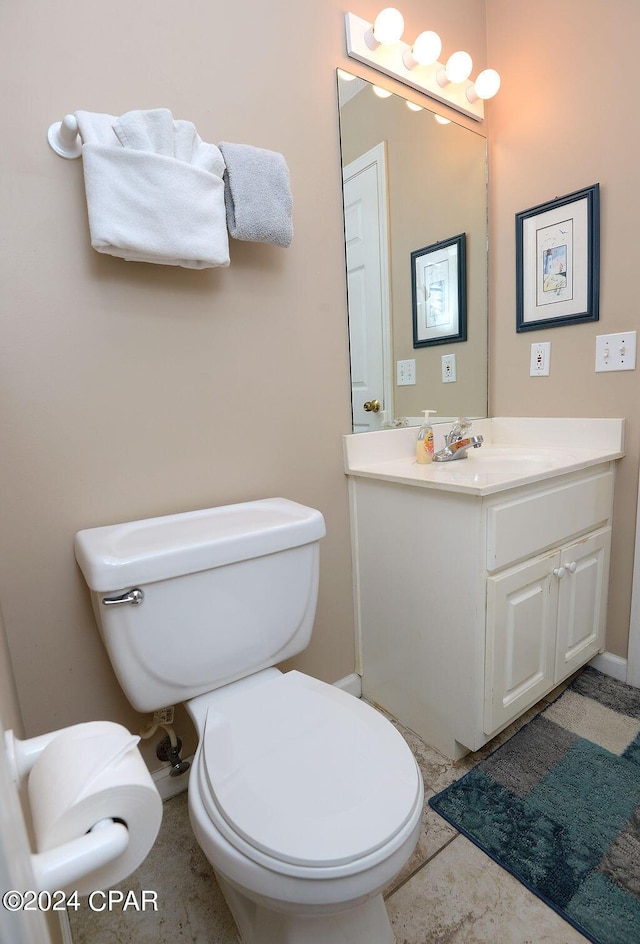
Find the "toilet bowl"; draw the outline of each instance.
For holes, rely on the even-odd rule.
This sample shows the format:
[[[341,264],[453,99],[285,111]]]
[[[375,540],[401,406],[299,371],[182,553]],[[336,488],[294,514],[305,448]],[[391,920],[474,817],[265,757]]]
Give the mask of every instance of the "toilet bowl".
[[[195,836],[217,875],[246,943],[330,944],[347,940],[353,944],[375,944],[394,941],[380,894],[406,862],[415,847],[419,833],[423,800],[422,780],[411,752],[398,732],[380,713],[351,695],[295,671],[284,675],[272,669],[261,673],[249,688],[239,684],[186,704],[200,735],[189,790],[189,810]]]
[[[90,588],[99,628],[121,684],[136,709],[150,711],[183,700],[196,728],[199,740],[189,782],[189,810],[193,831],[217,878],[245,944],[391,944],[394,940],[381,892],[407,862],[419,837],[424,788],[414,757],[396,728],[374,708],[341,690],[297,671],[281,672],[274,664],[306,647],[315,613],[318,577],[318,544],[325,531],[320,512],[280,498],[253,502],[80,532],[76,537],[76,556]]]

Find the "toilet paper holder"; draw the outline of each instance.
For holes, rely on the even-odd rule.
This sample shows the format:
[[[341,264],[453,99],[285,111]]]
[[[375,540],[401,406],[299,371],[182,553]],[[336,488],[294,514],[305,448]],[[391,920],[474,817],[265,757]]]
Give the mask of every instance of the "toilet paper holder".
[[[129,831],[124,823],[108,818],[97,821],[88,833],[50,850],[31,854],[31,862],[35,880],[39,891],[69,890],[82,877],[108,863],[122,854],[129,844]],[[34,764],[46,746],[59,735],[59,731],[24,740],[18,739],[11,730],[4,733],[7,757],[12,776],[19,790],[23,788]]]

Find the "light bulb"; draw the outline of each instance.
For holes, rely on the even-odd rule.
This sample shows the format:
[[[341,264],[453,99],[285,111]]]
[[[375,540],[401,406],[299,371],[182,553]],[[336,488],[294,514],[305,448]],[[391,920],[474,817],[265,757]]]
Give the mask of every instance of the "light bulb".
[[[375,95],[381,98],[386,98],[390,97],[393,93],[391,91],[387,90],[375,85],[372,85],[372,89]]]
[[[356,77],[355,75],[347,72],[339,68],[338,67],[337,73],[340,79],[348,82],[353,81]]]
[[[428,66],[436,62],[441,52],[442,47],[442,43],[438,34],[432,31],[423,31],[416,39],[411,49],[407,50],[403,53],[403,61],[406,67],[410,70],[416,67],[417,65]]]
[[[413,102],[406,100],[405,103],[408,108],[413,111],[416,112],[423,110],[423,107]]]
[[[460,83],[465,81],[470,75],[472,68],[472,60],[469,54],[463,51],[459,51],[452,54],[447,61],[445,69],[446,75],[450,82],[455,83]]]
[[[445,117],[435,113],[434,118],[437,123],[444,125],[451,123],[451,120],[446,118]]]
[[[373,28],[368,30],[364,37],[366,43],[369,48],[374,49],[381,45],[394,45],[401,37],[404,30],[404,19],[401,13],[395,8],[390,7],[382,10],[377,16],[374,23]]]
[[[438,70],[437,81],[443,87],[450,83],[463,83],[469,76],[472,69],[472,60],[469,54],[463,51],[457,51],[451,55],[448,59],[444,70]]]
[[[467,96],[471,102],[477,99],[481,99],[485,100],[493,97],[499,90],[501,81],[498,72],[492,69],[486,69],[481,72],[476,79],[473,88],[467,89]],[[470,97],[473,93],[474,98]]]

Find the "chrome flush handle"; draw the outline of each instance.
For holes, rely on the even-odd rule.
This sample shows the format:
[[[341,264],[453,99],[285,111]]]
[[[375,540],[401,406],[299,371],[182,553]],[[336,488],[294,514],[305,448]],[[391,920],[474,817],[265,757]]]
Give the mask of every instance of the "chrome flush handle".
[[[102,598],[102,603],[106,606],[118,605],[123,604],[138,605],[142,603],[144,599],[144,591],[137,587],[118,596],[107,597],[107,596]]]

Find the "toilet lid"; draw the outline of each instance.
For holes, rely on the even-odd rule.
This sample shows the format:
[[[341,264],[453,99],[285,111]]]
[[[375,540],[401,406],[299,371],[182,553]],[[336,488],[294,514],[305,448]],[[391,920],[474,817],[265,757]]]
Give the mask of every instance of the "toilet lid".
[[[390,841],[414,814],[420,794],[420,775],[411,751],[395,727],[375,709],[335,687],[293,671],[240,693],[209,709],[202,745],[203,759],[210,796],[230,829],[253,847],[283,862],[308,866],[326,867],[344,864],[366,856]]]

